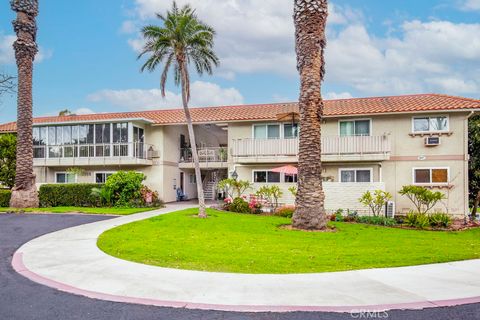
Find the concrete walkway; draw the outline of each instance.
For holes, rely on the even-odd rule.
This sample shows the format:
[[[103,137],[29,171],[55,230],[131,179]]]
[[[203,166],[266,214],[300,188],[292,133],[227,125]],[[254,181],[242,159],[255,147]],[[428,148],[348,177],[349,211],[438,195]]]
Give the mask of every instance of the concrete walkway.
[[[480,302],[480,260],[421,266],[315,274],[259,275],[216,273],[179,270],[144,265],[118,259],[107,255],[97,248],[96,243],[98,236],[105,231],[120,225],[187,208],[190,204],[173,204],[164,209],[89,224],[66,229],[37,238],[24,245],[15,253],[12,264],[16,271],[36,282],[64,291],[99,299],[150,305],[234,311],[327,311],[348,312],[364,310],[415,309],[443,306],[449,306]]]

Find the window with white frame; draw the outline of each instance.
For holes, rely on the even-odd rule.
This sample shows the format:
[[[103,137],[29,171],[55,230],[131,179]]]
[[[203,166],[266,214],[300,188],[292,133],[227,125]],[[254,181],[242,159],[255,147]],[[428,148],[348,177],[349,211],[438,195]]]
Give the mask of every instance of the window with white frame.
[[[298,181],[298,175],[296,174],[285,174],[284,177],[285,183],[297,183]]]
[[[254,125],[253,127],[253,131],[254,139],[279,139],[280,137],[280,124],[264,124],[260,125]]]
[[[95,183],[102,184],[106,182],[108,177],[112,175],[114,173],[112,172],[98,172],[96,173],[95,174]]]
[[[414,184],[449,184],[449,168],[413,168],[413,180]]]
[[[280,173],[266,170],[263,170],[259,171],[254,171],[253,174],[253,179],[255,183],[280,183]]]
[[[190,174],[189,177],[189,183],[192,184],[196,184],[196,175],[194,174]]]
[[[291,139],[298,138],[299,131],[299,127],[297,123],[286,123],[283,125],[284,137],[286,139]]]
[[[339,120],[339,124],[340,136],[370,136],[371,134],[371,120],[369,119],[362,119],[358,120],[340,121]]]
[[[359,183],[372,182],[373,177],[372,176],[372,169],[368,169],[363,168],[359,169],[340,169],[339,172],[340,178],[340,182],[345,183]]]
[[[62,184],[71,183],[76,183],[76,174],[72,173],[62,172],[57,172],[56,175],[56,183]]]
[[[434,117],[417,117],[413,118],[413,132],[440,132],[449,130],[449,122],[448,117],[444,116],[436,116]]]

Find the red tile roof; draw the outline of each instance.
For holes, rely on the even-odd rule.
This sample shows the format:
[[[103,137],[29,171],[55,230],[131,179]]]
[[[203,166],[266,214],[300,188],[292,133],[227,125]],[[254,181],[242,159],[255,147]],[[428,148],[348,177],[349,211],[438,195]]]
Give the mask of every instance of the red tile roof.
[[[327,117],[370,115],[392,113],[406,113],[467,110],[480,110],[480,100],[436,94],[420,94],[414,95],[344,99],[336,100],[326,100],[324,113]],[[275,104],[267,104],[213,107],[191,108],[193,123],[230,122],[239,121],[260,120],[271,121],[275,120],[278,114],[298,111],[298,103],[279,103]],[[157,110],[116,113],[103,113],[86,115],[39,117],[34,119],[34,124],[51,123],[80,122],[129,119],[143,119],[157,125],[178,124],[185,123],[183,108],[173,110]],[[13,132],[17,129],[15,121],[0,125],[0,132]]]

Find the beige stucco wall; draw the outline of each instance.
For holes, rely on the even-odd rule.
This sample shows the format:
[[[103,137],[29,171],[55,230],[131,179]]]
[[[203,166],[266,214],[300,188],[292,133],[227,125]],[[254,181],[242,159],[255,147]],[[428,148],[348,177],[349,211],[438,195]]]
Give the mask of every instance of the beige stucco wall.
[[[417,167],[450,167],[451,189],[433,189],[443,191],[449,198],[435,209],[463,216],[468,208],[466,145],[466,113],[448,113],[449,120],[451,135],[441,137],[442,142],[439,147],[424,147],[424,138],[420,136],[410,137],[412,129],[412,115],[385,115],[372,117],[372,136],[388,135],[392,148],[390,160],[385,161],[357,162],[353,161],[345,162],[325,163],[323,176],[332,176],[338,182],[338,168],[372,168],[374,182],[384,182],[386,190],[393,194],[399,212],[406,212],[411,206],[408,200],[397,194],[403,185],[412,184],[412,168]],[[137,170],[145,173],[147,177],[146,184],[158,192],[166,202],[176,201],[176,192],[172,185],[180,186],[180,171],[178,164],[180,157],[180,134],[184,134],[188,142],[188,133],[186,125],[158,126],[138,124],[145,128],[145,142],[154,145],[159,154],[159,158],[154,160],[152,166],[121,166],[89,167],[83,168],[91,174],[78,178],[78,182],[94,182],[94,172],[98,171]],[[209,146],[218,146],[226,143],[226,135],[218,137],[218,127],[210,128],[202,126],[196,126],[197,143]],[[229,172],[236,168],[240,178],[252,181],[252,169],[271,169],[282,165],[282,163],[242,165],[233,163],[230,156]],[[231,139],[252,138],[252,122],[246,123],[230,123],[228,129],[228,143],[232,146]],[[36,167],[37,182],[53,183],[55,179],[55,172],[66,171],[66,167]],[[327,136],[338,136],[338,121],[349,118],[335,119],[327,118],[322,128],[322,135]],[[196,197],[196,186],[189,183],[189,175],[193,170],[185,169],[185,191],[190,198]]]
[[[387,135],[391,142],[391,155],[390,160],[378,162],[358,162],[326,163],[323,176],[332,176],[338,182],[338,168],[350,168],[373,167],[374,181],[380,181],[380,170],[381,172],[381,181],[385,183],[385,189],[394,195],[397,211],[403,213],[412,208],[410,201],[404,197],[400,196],[398,192],[402,187],[413,183],[413,168],[442,167],[448,167],[450,171],[450,188],[434,188],[433,190],[442,192],[448,197],[433,210],[448,212],[455,215],[464,215],[468,210],[468,166],[466,145],[467,145],[467,112],[459,113],[434,113],[418,115],[423,116],[445,115],[449,117],[449,129],[451,135],[441,135],[441,145],[434,147],[426,147],[422,136],[411,136],[413,114],[397,115],[386,115],[371,117],[327,118],[322,127],[322,135],[327,136],[339,136],[339,121],[349,119],[372,119],[372,136]],[[229,132],[230,146],[233,139],[241,139],[252,138],[252,126],[254,122],[236,123],[229,125]],[[261,165],[243,166],[231,163],[229,172],[235,167],[241,178],[252,179],[252,170],[259,168],[274,168],[282,165],[277,163]]]

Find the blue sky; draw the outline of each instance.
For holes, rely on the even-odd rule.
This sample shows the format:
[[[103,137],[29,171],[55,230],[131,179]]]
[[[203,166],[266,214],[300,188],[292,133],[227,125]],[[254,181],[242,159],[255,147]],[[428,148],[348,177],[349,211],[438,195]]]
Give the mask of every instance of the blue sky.
[[[331,1],[328,31],[327,77],[322,90],[326,98],[340,98],[435,92],[480,98],[480,23],[480,0],[337,0]],[[153,17],[156,11],[162,12],[171,5],[167,0],[90,0],[74,1],[40,0],[39,30],[38,41],[41,48],[35,67],[34,92],[34,112],[35,116],[56,114],[60,110],[67,108],[78,113],[119,111],[178,107],[180,103],[178,89],[170,84],[167,99],[161,99],[158,88],[160,71],[152,74],[138,72],[142,62],[135,60],[142,43],[138,31],[141,26],[158,21]],[[298,95],[298,78],[295,68],[292,13],[293,0],[189,0],[202,19],[217,29],[216,49],[221,59],[221,66],[213,76],[193,77],[192,104],[197,106],[229,104],[295,101]],[[0,3],[0,71],[16,74],[11,44],[14,38],[11,23],[14,16],[6,0]],[[3,96],[0,101],[0,122],[14,120],[16,115],[15,97]],[[179,0],[180,5],[188,1]]]

